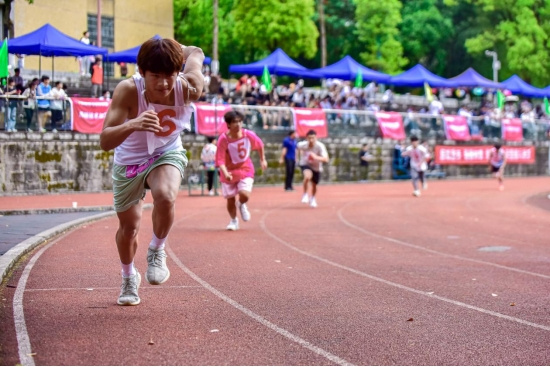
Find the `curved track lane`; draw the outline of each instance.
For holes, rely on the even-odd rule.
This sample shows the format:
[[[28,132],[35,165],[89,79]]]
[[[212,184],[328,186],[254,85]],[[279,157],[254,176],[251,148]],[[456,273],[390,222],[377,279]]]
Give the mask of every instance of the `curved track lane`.
[[[221,198],[191,198],[181,194],[176,208],[178,217],[168,241],[172,277],[165,285],[153,287],[143,281],[140,293],[142,304],[136,307],[117,307],[119,268],[113,239],[117,224],[116,218],[105,219],[52,240],[31,262],[21,264],[7,284],[2,293],[4,306],[1,316],[6,332],[0,335],[2,364],[31,363],[16,352],[25,342],[18,342],[13,312],[24,318],[30,350],[22,350],[35,364],[236,365],[333,365],[338,364],[379,365],[548,365],[550,337],[550,252],[542,231],[550,216],[544,209],[549,179],[507,179],[506,191],[498,193],[492,180],[430,182],[430,187],[420,199],[410,196],[410,183],[321,186],[316,210],[300,204],[300,193],[285,193],[279,188],[256,188],[250,203],[252,220],[236,232],[225,232],[228,217]],[[143,244],[147,243],[151,232],[150,211],[145,211],[141,229]],[[145,269],[145,245],[140,245],[136,262],[142,274]],[[509,247],[504,252],[483,252],[482,248],[496,245]]]

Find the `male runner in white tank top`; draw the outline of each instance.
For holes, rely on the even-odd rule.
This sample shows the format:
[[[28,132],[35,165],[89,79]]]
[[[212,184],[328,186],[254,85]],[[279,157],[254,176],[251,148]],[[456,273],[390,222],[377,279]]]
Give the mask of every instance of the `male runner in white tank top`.
[[[499,186],[499,190],[502,191],[504,190],[503,179],[504,170],[506,165],[506,157],[504,152],[500,144],[495,144],[491,151],[489,155],[489,167],[490,171],[498,180]]]
[[[138,234],[142,213],[142,200],[149,188],[155,204],[152,215],[153,235],[148,249],[146,279],[150,284],[160,284],[166,281],[170,274],[166,264],[165,242],[174,220],[174,206],[187,160],[180,136],[182,131],[189,128],[191,112],[190,102],[198,99],[203,88],[204,79],[201,71],[204,55],[201,49],[193,46],[186,47],[171,39],[150,39],[141,46],[137,59],[139,74],[120,82],[115,89],[100,138],[100,145],[104,151],[115,149],[113,173],[113,187],[115,207],[120,223],[115,237],[122,268],[122,282],[121,291],[117,304],[122,305],[136,305],[141,302],[137,292],[142,278],[133,263],[138,244]],[[180,73],[183,63],[185,69]]]

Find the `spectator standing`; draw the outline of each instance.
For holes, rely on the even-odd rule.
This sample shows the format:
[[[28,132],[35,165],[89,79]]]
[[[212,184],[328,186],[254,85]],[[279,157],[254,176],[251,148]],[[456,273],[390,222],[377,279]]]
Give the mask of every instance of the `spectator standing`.
[[[24,85],[24,81],[21,75],[20,74],[20,68],[15,68],[14,70],[14,74],[12,78],[14,79],[15,85],[18,90],[22,93],[23,92],[25,88]]]
[[[38,84],[38,79],[34,78],[31,82],[29,82],[28,86],[23,93],[23,96],[27,98],[25,100],[23,103],[26,119],[26,128],[27,132],[32,132],[31,125],[32,127],[32,122],[36,108],[36,91]]]
[[[55,82],[55,87],[51,90],[50,94],[52,98],[50,102],[51,113],[52,115],[51,120],[51,124],[52,132],[56,134],[57,130],[56,127],[58,122],[63,120],[64,101],[67,97],[67,96],[63,88],[63,83],[59,81]]]
[[[7,104],[7,117],[6,132],[18,132],[15,128],[17,115],[17,111],[18,99],[16,98],[9,98]],[[20,92],[16,87],[13,77],[9,77],[6,91],[5,91],[4,95],[12,97],[17,96]]]
[[[92,97],[94,98],[98,98],[99,96],[99,91],[101,90],[103,83],[103,69],[101,64],[101,60],[100,58],[96,58],[92,67],[92,74],[91,78],[92,86]]]
[[[292,129],[288,134],[288,136],[283,140],[282,147],[282,152],[279,161],[280,164],[285,164],[285,191],[294,191],[293,185],[293,181],[295,169],[296,157],[296,147],[297,143],[296,138],[296,132]]]
[[[128,68],[126,63],[125,62],[121,62],[119,65],[120,67],[120,71],[121,77],[126,77],[128,73]]]
[[[210,197],[214,195],[213,186],[215,175],[216,169],[216,163],[217,139],[214,137],[207,137],[207,144],[203,148],[201,152],[201,159],[205,170],[207,175],[207,186]]]
[[[369,162],[374,158],[370,153],[368,144],[363,144],[361,149],[359,153],[360,167],[360,182],[366,182],[368,179],[369,166]]]
[[[16,54],[17,60],[17,68],[21,69],[20,70],[24,69],[24,63],[25,55],[21,54]]]
[[[50,104],[49,99],[38,99],[37,103],[38,111],[38,121],[39,125],[38,127],[39,131],[43,133],[46,132],[45,126],[47,118],[51,117]],[[36,92],[36,96],[42,97],[49,98],[51,90],[50,79],[46,74],[41,77],[41,82],[38,86]]]
[[[80,73],[82,76],[89,75],[90,63],[90,59],[87,55],[83,57],[79,57],[78,59],[80,64]],[[88,32],[87,30],[83,32],[83,36],[80,38],[80,42],[84,43],[85,44],[90,45],[89,30]]]

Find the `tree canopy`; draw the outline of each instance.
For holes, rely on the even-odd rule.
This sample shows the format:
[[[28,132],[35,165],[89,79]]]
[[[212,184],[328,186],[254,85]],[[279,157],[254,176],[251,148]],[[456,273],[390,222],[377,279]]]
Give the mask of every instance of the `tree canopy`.
[[[492,78],[491,58],[485,56],[485,50],[497,51],[502,66],[498,79],[503,80],[514,74],[540,87],[550,85],[550,0],[298,0],[219,0],[219,43],[220,69],[225,75],[229,65],[254,61],[267,55],[279,47],[299,62],[310,68],[320,67],[320,53],[318,2],[323,1],[328,65],[349,55],[371,68],[393,75],[420,63],[440,76],[453,77],[471,66],[487,77]],[[183,44],[194,44],[203,48],[208,55],[212,52],[213,32],[213,0],[174,0],[175,36]]]

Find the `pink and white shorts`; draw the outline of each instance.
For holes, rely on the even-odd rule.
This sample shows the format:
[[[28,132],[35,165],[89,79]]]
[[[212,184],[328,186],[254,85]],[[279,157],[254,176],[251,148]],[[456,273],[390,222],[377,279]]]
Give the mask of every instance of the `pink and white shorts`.
[[[235,183],[221,183],[222,189],[222,193],[224,198],[231,198],[236,196],[240,191],[244,191],[251,192],[254,182],[254,178],[250,177],[247,177]]]

